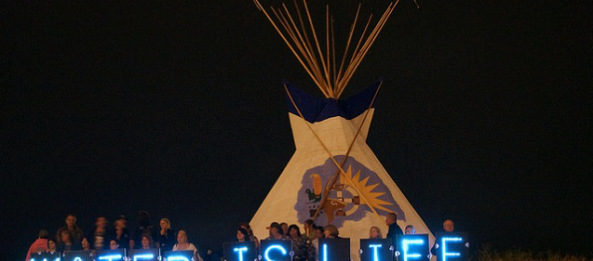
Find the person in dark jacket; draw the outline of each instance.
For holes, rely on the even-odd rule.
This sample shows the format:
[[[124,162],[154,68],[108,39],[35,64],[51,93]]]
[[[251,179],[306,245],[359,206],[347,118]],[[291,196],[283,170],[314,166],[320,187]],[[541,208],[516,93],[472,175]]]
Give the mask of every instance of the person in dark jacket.
[[[149,215],[147,211],[140,211],[138,215],[137,226],[135,230],[135,232],[133,236],[134,246],[132,246],[136,249],[140,249],[141,247],[141,238],[143,234],[151,235],[152,238],[156,238],[156,235],[154,235],[154,229],[150,221]]]
[[[443,231],[446,232],[454,232],[454,222],[450,219],[446,219],[443,223]],[[435,243],[431,249],[431,254],[437,256],[438,256],[438,253],[441,246],[439,244],[441,238],[436,238]]]
[[[121,215],[114,223],[113,232],[111,239],[115,239],[120,247],[120,248],[124,248],[129,250],[129,243],[131,238],[129,229],[127,227],[127,219],[125,216]]]
[[[397,235],[403,235],[403,232],[397,223],[397,217],[396,213],[392,212],[391,212],[387,214],[386,219],[386,223],[389,227],[388,232],[386,236],[386,238],[391,240],[393,246],[397,249],[397,241],[396,239]]]
[[[70,234],[70,238],[72,241],[79,242],[81,241],[84,234],[83,230],[79,227],[76,225],[77,220],[76,216],[72,214],[68,214],[65,219],[65,224],[67,225],[58,229],[56,234],[56,238],[58,245],[61,243],[61,233],[62,231],[66,231]]]
[[[157,245],[159,247],[164,251],[171,251],[175,243],[176,237],[175,231],[171,229],[171,224],[169,219],[167,218],[162,218],[159,223],[161,228],[159,232],[157,240],[158,240]]]

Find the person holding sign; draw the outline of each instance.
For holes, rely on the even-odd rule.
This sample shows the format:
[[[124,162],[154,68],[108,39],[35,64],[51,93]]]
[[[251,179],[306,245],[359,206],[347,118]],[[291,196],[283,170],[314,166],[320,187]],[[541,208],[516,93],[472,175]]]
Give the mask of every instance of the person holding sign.
[[[195,245],[189,242],[188,243],[188,238],[187,234],[185,230],[179,230],[178,234],[177,235],[177,239],[178,243],[174,245],[172,251],[192,250],[194,253],[195,260],[203,261],[203,260],[200,255],[199,256],[198,250]]]
[[[443,223],[443,228],[444,232],[454,232],[454,222],[450,219],[446,219]],[[438,238],[437,238],[434,245],[431,249],[431,253],[436,256],[438,256],[438,248],[440,247],[438,243],[440,239]]]
[[[293,224],[288,227],[288,233],[292,241],[292,249],[294,253],[293,260],[314,260],[315,252],[312,246],[311,241],[307,236],[301,234],[300,230],[298,226]]]
[[[43,229],[39,232],[38,237],[30,247],[25,260],[29,261],[32,253],[38,253],[43,252],[47,250],[49,234],[47,230]]]

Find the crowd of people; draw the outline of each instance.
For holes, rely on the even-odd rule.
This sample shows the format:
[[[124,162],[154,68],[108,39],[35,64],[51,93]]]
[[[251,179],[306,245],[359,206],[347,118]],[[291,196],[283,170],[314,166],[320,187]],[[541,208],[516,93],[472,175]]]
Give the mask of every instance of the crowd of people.
[[[124,215],[120,216],[110,225],[107,218],[103,216],[98,217],[95,222],[94,228],[86,233],[77,225],[77,217],[72,214],[68,214],[65,219],[65,226],[59,228],[54,236],[44,229],[39,232],[38,237],[29,248],[26,259],[28,261],[32,256],[44,253],[49,253],[58,255],[63,252],[79,250],[92,251],[122,249],[126,249],[131,256],[136,249],[150,249],[159,248],[163,251],[173,251],[190,250],[194,251],[195,260],[203,260],[199,254],[196,246],[188,241],[187,233],[183,230],[174,231],[171,227],[171,221],[167,218],[161,218],[159,224],[159,228],[153,228],[147,211],[141,211],[138,216],[137,225],[132,231],[128,226],[128,220]]]
[[[57,256],[67,251],[82,250],[94,252],[104,250],[126,249],[130,257],[136,249],[152,249],[159,248],[163,251],[175,251],[190,250],[194,252],[194,261],[213,261],[223,254],[209,249],[203,253],[206,258],[202,257],[196,246],[189,241],[186,231],[182,229],[177,231],[172,229],[170,220],[166,218],[161,218],[157,229],[152,226],[147,211],[141,211],[138,216],[137,225],[133,231],[128,228],[128,219],[124,216],[119,216],[110,226],[106,217],[101,216],[96,219],[94,228],[86,233],[77,225],[77,217],[72,214],[68,214],[65,219],[65,226],[58,229],[54,236],[44,229],[39,232],[38,237],[29,248],[26,259],[28,261],[34,256],[43,253]],[[297,223],[289,225],[284,222],[272,222],[268,228],[269,236],[263,240],[292,240],[293,260],[308,261],[315,261],[320,240],[326,238],[339,238],[339,230],[335,225],[318,226],[310,219],[303,224],[303,232]],[[403,232],[397,224],[397,214],[388,212],[385,222],[389,229],[385,237],[379,227],[373,225],[369,230],[369,239],[390,239],[396,246],[396,236],[403,234],[415,234],[417,230],[411,225],[406,226]],[[254,242],[256,247],[260,246],[260,241],[254,234],[248,223],[241,223],[238,227],[236,233],[236,242]],[[451,233],[454,229],[453,221],[446,220],[443,224],[444,231]]]

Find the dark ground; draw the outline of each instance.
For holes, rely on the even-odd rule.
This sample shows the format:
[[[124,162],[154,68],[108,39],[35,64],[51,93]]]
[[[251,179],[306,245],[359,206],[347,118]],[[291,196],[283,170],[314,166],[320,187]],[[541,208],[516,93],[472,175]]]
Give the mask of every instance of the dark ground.
[[[3,29],[0,86],[0,199],[3,233],[0,240],[2,260],[20,260],[41,227],[56,231],[67,212],[78,214],[80,224],[89,230],[98,214],[113,218],[124,213],[134,221],[139,210],[148,210],[155,224],[162,215],[171,218],[174,229],[188,228],[191,240],[202,248],[218,246],[233,235],[237,222],[250,220],[294,151],[281,83],[284,78],[314,93],[319,93],[252,1],[154,1],[80,2],[14,1],[1,7]],[[535,251],[549,249],[592,256],[591,242],[593,203],[591,195],[593,167],[593,128],[591,119],[593,36],[592,1],[420,1],[421,10],[417,10],[412,1],[402,1],[358,71],[344,97],[385,76],[368,143],[429,227],[436,231],[445,217],[455,219],[458,229],[470,232],[476,245],[488,243],[499,249],[518,247]],[[357,2],[329,1],[338,22],[350,21]],[[380,13],[387,5],[380,1],[363,1],[363,13]],[[310,1],[310,5],[320,9],[322,2]]]

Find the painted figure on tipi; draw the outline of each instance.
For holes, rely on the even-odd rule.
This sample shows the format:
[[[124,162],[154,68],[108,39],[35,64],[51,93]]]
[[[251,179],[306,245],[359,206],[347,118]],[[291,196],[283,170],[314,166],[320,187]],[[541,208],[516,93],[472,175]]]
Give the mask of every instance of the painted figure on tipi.
[[[317,225],[332,224],[339,229],[340,237],[351,238],[351,260],[359,260],[359,239],[368,238],[370,227],[377,226],[386,233],[385,215],[390,212],[396,213],[398,226],[414,225],[418,233],[429,234],[432,243],[435,239],[425,224],[371,150],[366,141],[378,93],[383,81],[381,80],[348,99],[339,99],[356,69],[395,8],[397,3],[391,3],[375,26],[371,27],[371,19],[357,31],[360,5],[350,31],[342,58],[337,61],[332,24],[327,10],[325,45],[319,43],[314,24],[305,1],[303,10],[295,3],[296,16],[292,15],[287,8],[273,9],[274,19],[257,0],[256,4],[269,20],[324,95],[324,98],[316,98],[287,83],[283,84],[286,91],[290,122],[296,147],[295,153],[251,221],[251,226],[258,237],[267,238],[267,227],[273,222],[284,222],[301,225],[308,219],[313,219]],[[352,40],[355,31],[361,35],[357,41]]]

